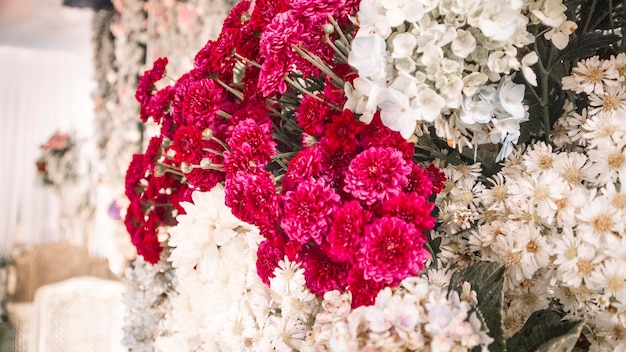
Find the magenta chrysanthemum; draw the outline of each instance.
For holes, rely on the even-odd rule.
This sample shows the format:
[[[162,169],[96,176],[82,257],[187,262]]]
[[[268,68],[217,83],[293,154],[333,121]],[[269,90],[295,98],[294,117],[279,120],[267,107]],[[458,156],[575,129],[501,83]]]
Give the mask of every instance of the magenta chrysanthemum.
[[[313,177],[317,177],[321,171],[321,167],[322,155],[318,147],[312,147],[301,150],[289,163],[288,168],[282,182],[283,192],[294,189],[298,184],[306,180],[309,180]]]
[[[326,252],[333,260],[353,262],[355,253],[364,230],[364,211],[357,200],[346,202],[336,213],[334,219],[327,237],[328,248]]]
[[[392,196],[399,194],[408,183],[407,175],[411,172],[411,167],[403,158],[401,152],[393,148],[374,147],[366,150],[352,160],[346,173],[344,190],[369,205],[373,204],[376,202],[388,199]]]
[[[361,248],[357,253],[358,266],[363,270],[365,278],[379,282],[396,283],[411,275],[416,275],[424,266],[424,262],[429,256],[429,252],[422,247],[426,240],[424,235],[412,225],[396,217],[386,216],[375,220],[370,224],[366,226]]]
[[[331,216],[339,203],[340,197],[327,185],[321,180],[314,181],[308,180],[299,184],[295,190],[287,192],[284,198],[284,210],[281,225],[286,234],[289,238],[294,239],[301,243],[306,243],[313,239],[317,245],[322,243],[323,236],[326,235],[329,226],[332,221]]]
[[[241,220],[258,226],[269,225],[277,218],[278,198],[273,180],[273,176],[267,171],[258,169],[254,172],[248,173],[240,171],[226,179],[225,184],[225,204],[232,209],[233,214]]]
[[[326,292],[337,289],[342,291],[345,287],[350,265],[347,263],[335,262],[325,255],[319,247],[315,246],[308,249],[303,256],[303,261],[302,265],[305,270],[304,273],[306,284],[310,291],[319,296],[323,296]]]

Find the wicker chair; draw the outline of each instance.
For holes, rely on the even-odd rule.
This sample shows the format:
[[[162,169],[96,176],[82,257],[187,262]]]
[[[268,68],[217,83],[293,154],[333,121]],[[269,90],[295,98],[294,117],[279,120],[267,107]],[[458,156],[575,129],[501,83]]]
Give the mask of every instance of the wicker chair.
[[[34,303],[34,320],[31,326],[31,349],[36,352],[81,352],[85,351],[96,352],[103,352],[124,351],[121,341],[123,335],[122,331],[124,310],[124,305],[122,300],[123,286],[121,282],[92,277],[77,277],[57,283],[43,286],[37,291]]]
[[[103,258],[91,257],[85,248],[75,246],[65,243],[51,243],[38,246],[15,258],[11,277],[12,287],[7,308],[11,322],[15,328],[15,343],[17,352],[30,352],[35,348],[36,340],[32,339],[34,332],[33,320],[37,313],[33,304],[34,295],[41,287],[75,277],[88,276],[97,277],[103,279],[116,279],[115,275],[109,270],[107,259]]]

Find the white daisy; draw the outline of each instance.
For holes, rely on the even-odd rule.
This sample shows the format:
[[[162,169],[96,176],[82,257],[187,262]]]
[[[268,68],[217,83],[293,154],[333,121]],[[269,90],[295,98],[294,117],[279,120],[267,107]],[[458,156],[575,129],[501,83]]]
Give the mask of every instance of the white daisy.
[[[552,152],[552,146],[545,143],[543,141],[536,143],[529,148],[524,155],[523,159],[523,163],[525,167],[525,172],[532,173],[550,170],[554,169],[555,156]]]
[[[603,196],[600,195],[583,206],[577,216],[578,221],[577,234],[582,238],[584,242],[592,244],[597,248],[602,248],[606,241],[614,237],[613,233],[622,233],[624,230],[624,222],[619,211],[610,205],[610,201]]]
[[[602,267],[600,271],[595,271],[586,283],[591,289],[604,290],[604,297],[606,302],[610,302],[611,296],[621,302],[626,302],[626,262],[614,259],[608,259],[602,263]]]

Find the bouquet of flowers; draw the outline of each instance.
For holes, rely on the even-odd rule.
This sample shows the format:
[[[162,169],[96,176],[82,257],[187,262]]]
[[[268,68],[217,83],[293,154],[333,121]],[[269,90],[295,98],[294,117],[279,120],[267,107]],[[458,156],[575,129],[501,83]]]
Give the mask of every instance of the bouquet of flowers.
[[[225,20],[220,35],[196,54],[193,68],[169,86],[162,83],[168,59],[162,57],[140,79],[136,94],[143,123],[151,119],[161,127],[142,154],[135,155],[126,175],[126,194],[130,201],[125,220],[133,244],[148,263],[159,263],[164,247],[172,250],[167,259],[175,270],[175,295],[153,346],[161,350],[333,350],[465,350],[516,351],[626,348],[626,264],[621,181],[626,161],[620,115],[626,107],[626,56],[619,54],[621,22],[611,19],[625,10],[621,4],[602,6],[593,1],[529,0],[448,0],[386,1],[263,0],[238,2]]]
[[[37,174],[38,182],[45,186],[51,186],[60,187],[63,183],[70,182],[75,182],[78,176],[77,165],[78,167],[78,149],[76,145],[75,137],[73,137],[68,133],[55,132],[48,140],[45,144],[40,147],[42,152],[36,162]]]

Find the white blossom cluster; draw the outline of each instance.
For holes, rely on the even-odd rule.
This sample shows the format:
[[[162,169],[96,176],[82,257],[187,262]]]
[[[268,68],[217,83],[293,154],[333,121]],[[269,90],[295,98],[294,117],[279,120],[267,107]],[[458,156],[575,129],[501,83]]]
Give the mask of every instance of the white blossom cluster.
[[[476,303],[475,292],[471,290],[469,283],[464,282],[462,296],[453,290],[449,294],[447,288],[431,284],[426,278],[414,277],[404,280],[399,287],[393,290],[387,287],[378,294],[375,305],[351,309],[351,296],[349,292],[331,291],[325,294],[322,304],[324,310],[317,315],[315,324],[305,343],[302,351],[460,351],[468,351],[480,345],[482,351],[487,351],[487,346],[494,340],[481,330],[481,322],[472,308]]]
[[[298,349],[311,325],[319,303],[315,296],[305,286],[303,270],[296,264],[285,260],[280,262],[270,282],[271,290],[261,281],[256,270],[256,251],[263,238],[255,226],[245,223],[236,218],[224,203],[224,187],[218,184],[209,192],[196,191],[192,195],[193,203],[183,202],[186,214],[177,216],[179,223],[171,229],[169,243],[173,248],[169,259],[175,269],[178,282],[174,287],[178,294],[173,300],[172,307],[164,323],[171,334],[159,336],[156,341],[157,350],[164,351],[292,351]]]
[[[527,115],[523,102],[525,87],[511,82],[509,75],[521,69],[530,83],[536,85],[536,77],[530,66],[537,62],[537,55],[526,47],[534,41],[534,36],[527,29],[532,25],[547,27],[545,34],[559,47],[567,44],[568,36],[577,27],[564,14],[566,8],[560,0],[393,0],[363,0],[357,15],[359,28],[351,45],[348,61],[358,72],[358,77],[344,88],[348,99],[345,107],[361,115],[363,121],[370,122],[377,109],[384,124],[393,130],[398,131],[407,139],[416,134],[420,135],[429,123],[434,125],[437,135],[447,140],[450,146],[469,147],[487,143],[505,143],[503,156],[510,152],[519,135],[519,123],[525,120]]]
[[[124,278],[125,289],[124,298],[126,310],[124,333],[122,343],[129,351],[138,352],[155,352],[154,346],[155,336],[165,333],[161,322],[171,310],[171,301],[175,293],[172,286],[176,284],[176,279],[170,264],[165,259],[168,254],[167,248],[163,253],[160,261],[154,265],[144,261],[142,257],[136,258],[126,270]]]
[[[626,126],[620,121],[626,108],[626,54],[621,54],[605,61],[595,57],[581,61],[563,81],[564,87],[588,96],[589,105],[576,111],[571,103],[566,104],[566,112],[556,124],[553,136],[555,147],[543,142],[536,142],[525,149],[519,148],[506,161],[502,170],[486,180],[478,179],[482,172],[480,164],[451,166],[444,168],[450,183],[437,199],[442,225],[437,229],[441,238],[442,260],[463,267],[480,260],[504,262],[506,266],[505,297],[505,327],[509,335],[517,331],[532,312],[547,307],[551,300],[557,300],[568,319],[587,319],[589,327],[585,332],[593,351],[626,350],[626,191],[621,186],[626,176]]]

